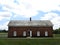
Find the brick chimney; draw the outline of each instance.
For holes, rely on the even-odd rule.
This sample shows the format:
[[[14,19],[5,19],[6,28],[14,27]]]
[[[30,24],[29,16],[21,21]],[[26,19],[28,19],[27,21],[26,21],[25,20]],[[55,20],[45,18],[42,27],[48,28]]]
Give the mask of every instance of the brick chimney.
[[[30,20],[31,22],[31,18],[30,16]]]

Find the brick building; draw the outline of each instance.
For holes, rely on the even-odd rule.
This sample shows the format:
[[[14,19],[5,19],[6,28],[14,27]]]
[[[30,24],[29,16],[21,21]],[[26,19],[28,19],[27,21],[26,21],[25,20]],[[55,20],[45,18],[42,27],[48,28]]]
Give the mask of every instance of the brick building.
[[[52,37],[54,35],[52,34],[53,28],[53,23],[52,25],[51,21],[47,20],[31,20],[31,18],[29,22],[29,20],[11,20],[8,25],[8,37]]]

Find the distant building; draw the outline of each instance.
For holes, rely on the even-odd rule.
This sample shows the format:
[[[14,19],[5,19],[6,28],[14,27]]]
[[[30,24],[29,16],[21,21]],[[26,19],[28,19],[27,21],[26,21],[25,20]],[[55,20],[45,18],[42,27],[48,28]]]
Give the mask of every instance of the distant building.
[[[53,24],[48,20],[31,20],[31,17],[29,22],[29,20],[13,20],[9,22],[8,27],[8,37],[52,37],[53,35],[52,30],[53,32]]]

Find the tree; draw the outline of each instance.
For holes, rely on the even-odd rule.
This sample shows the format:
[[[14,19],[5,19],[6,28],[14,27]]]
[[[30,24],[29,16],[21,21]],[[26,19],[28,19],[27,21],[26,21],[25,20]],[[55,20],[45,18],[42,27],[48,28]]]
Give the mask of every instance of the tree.
[[[60,28],[53,30],[53,33],[56,34],[60,34]]]

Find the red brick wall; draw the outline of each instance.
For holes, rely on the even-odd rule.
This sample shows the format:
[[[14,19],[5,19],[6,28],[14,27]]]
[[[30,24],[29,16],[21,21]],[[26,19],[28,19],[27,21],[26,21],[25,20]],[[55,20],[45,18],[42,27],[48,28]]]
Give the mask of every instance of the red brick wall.
[[[23,35],[23,31],[26,31],[27,33],[27,30],[31,30],[32,31],[32,35],[34,38],[37,34],[36,35],[37,31],[40,31],[41,37],[44,37],[45,35],[45,31],[49,31],[48,32],[49,37],[52,37],[54,35],[52,34],[53,28],[51,27],[9,27],[8,36],[9,37],[13,37],[13,32],[16,31],[17,33],[17,37],[22,37]]]

